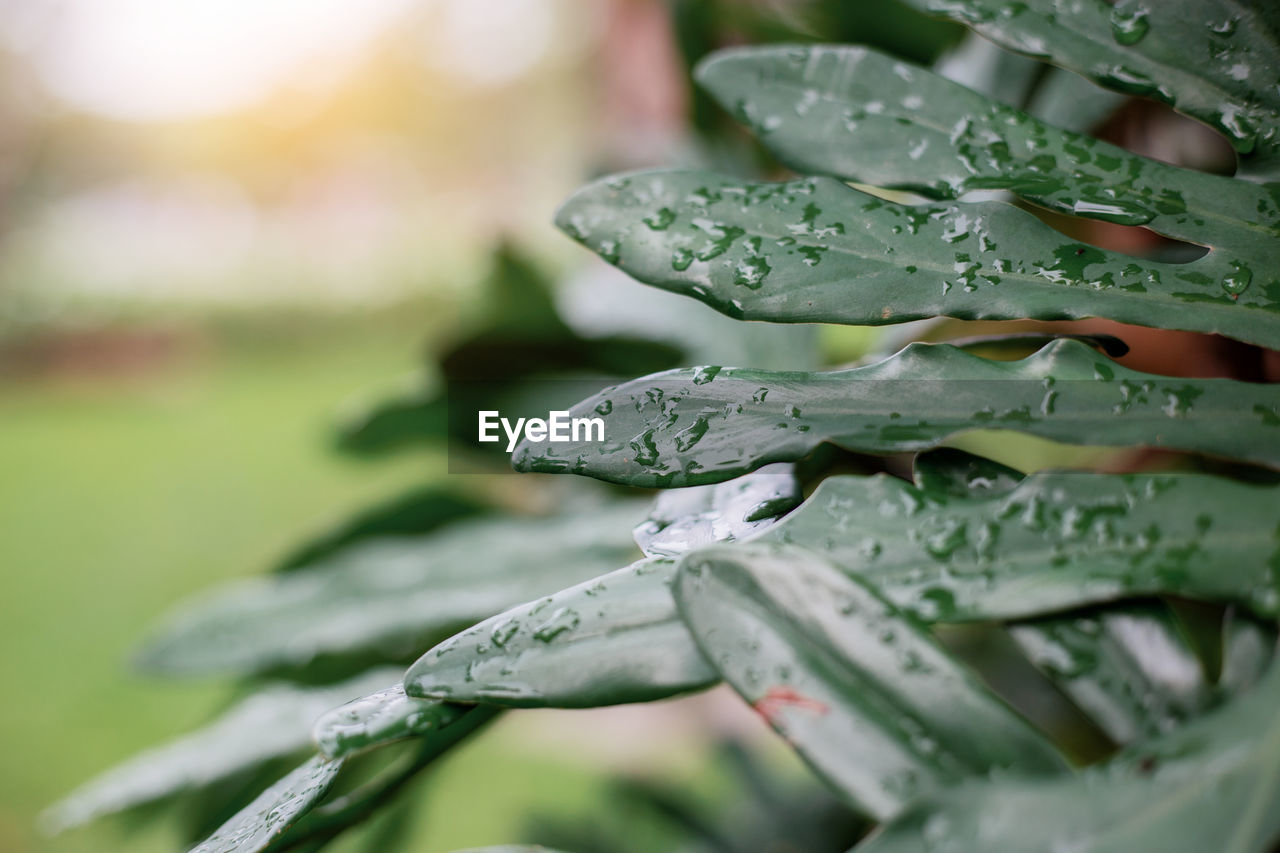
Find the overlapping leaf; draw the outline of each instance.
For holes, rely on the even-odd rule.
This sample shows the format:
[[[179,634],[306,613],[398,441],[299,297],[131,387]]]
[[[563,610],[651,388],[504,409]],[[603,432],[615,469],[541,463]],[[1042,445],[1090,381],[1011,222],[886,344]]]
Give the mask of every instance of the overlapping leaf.
[[[1271,181],[1277,177],[1277,153],[1280,149],[1280,97],[1276,70],[1280,65],[1280,14],[1270,0],[1189,0],[1175,4],[1156,4],[1135,0],[1067,2],[1060,0],[1028,0],[1012,4],[1004,0],[905,0],[909,5],[926,12],[952,17],[1003,46],[1076,71],[1110,88],[1158,99],[1222,131],[1241,154],[1247,173]]]
[[[984,775],[996,769],[1028,773],[1057,773],[1067,768],[1054,748],[940,647],[925,630],[866,585],[809,552],[797,548],[769,549],[741,545],[708,547],[684,559],[674,590],[681,611],[701,649],[727,681],[789,740],[812,767],[846,794],[854,805],[880,820],[893,816],[916,797],[974,774]]]
[[[518,706],[582,707],[651,700],[708,686],[718,677],[697,650],[678,615],[669,588],[674,564],[670,557],[711,542],[736,540],[764,530],[799,500],[799,488],[790,466],[776,465],[724,484],[664,492],[657,500],[648,520],[635,530],[636,539],[650,558],[612,573],[501,613],[447,640],[424,655],[405,674],[405,690],[417,696]]]
[[[779,183],[746,182],[697,171],[649,171],[603,179],[578,191],[563,204],[556,221],[568,234],[642,282],[696,298],[740,319],[882,325],[939,316],[967,319],[1073,319],[1096,316],[1134,324],[1221,334],[1261,345],[1280,346],[1280,285],[1272,282],[1272,254],[1259,255],[1258,270],[1240,255],[1213,252],[1191,265],[1142,260],[1071,241],[1029,213],[999,201],[909,206],[888,202],[827,177],[812,177]]]
[[[313,737],[322,754],[331,759],[342,758],[399,740],[438,731],[454,724],[473,709],[464,706],[441,703],[407,696],[401,683],[375,691],[328,711],[315,720]]]
[[[973,780],[913,809],[857,848],[860,853],[966,853],[976,850],[1040,853],[1047,850],[1070,850],[1085,853],[1123,853],[1140,850],[1192,853],[1211,850],[1227,853],[1266,853],[1280,830],[1280,786],[1276,785],[1276,768],[1280,766],[1280,717],[1274,712],[1280,699],[1280,669],[1273,668],[1254,692],[1163,737],[1132,746],[1106,765],[1087,770],[1079,776],[1044,780]]]
[[[148,669],[173,673],[220,671],[250,672],[305,665],[320,656],[365,653],[394,658],[405,657],[445,635],[512,605],[591,578],[635,557],[627,534],[643,511],[638,503],[600,506],[588,516],[570,515],[541,519],[465,521],[435,535],[373,540],[341,552],[330,561],[309,570],[242,581],[175,614],[141,651],[140,664]]]
[[[947,345],[915,344],[887,360],[865,367],[825,373],[778,372],[714,367],[668,371],[608,389],[572,408],[573,416],[603,417],[605,442],[521,443],[511,457],[518,470],[579,473],[607,480],[645,486],[675,486],[722,481],[773,461],[800,459],[824,441],[860,452],[883,453],[933,448],[954,434],[976,428],[1010,429],[1061,441],[1108,445],[1150,445],[1218,454],[1271,465],[1280,464],[1280,387],[1223,380],[1175,379],[1140,373],[1121,367],[1076,341],[1059,340],[1020,362],[989,361]]]
[[[1276,250],[1269,244],[1280,235],[1280,202],[1258,184],[1179,168],[1145,158],[1087,135],[1053,128],[1021,111],[922,69],[867,49],[837,46],[741,48],[718,53],[700,68],[699,81],[752,125],[772,151],[799,171],[920,192],[935,198],[954,198],[972,190],[1004,189],[1055,211],[1149,228],[1176,238],[1229,249],[1232,259],[1263,271]],[[1219,265],[1208,260],[1192,264],[1191,269]]]

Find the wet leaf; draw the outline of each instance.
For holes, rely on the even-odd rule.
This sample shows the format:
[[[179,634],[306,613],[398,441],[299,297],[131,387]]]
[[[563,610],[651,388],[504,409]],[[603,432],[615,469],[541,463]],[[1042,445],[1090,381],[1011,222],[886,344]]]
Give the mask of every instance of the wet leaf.
[[[1169,608],[1161,602],[1135,602],[1110,605],[1061,616],[1042,617],[1011,626],[1011,635],[1033,663],[1118,744],[1164,732],[1207,708],[1215,697],[1201,663]],[[993,461],[952,449],[943,449],[919,455],[915,461],[915,483],[926,491],[947,492],[960,497],[989,497],[1013,491],[1024,475]]]
[[[856,849],[861,853],[968,853],[977,849],[1026,853],[1065,849],[1085,853],[1127,853],[1140,850],[1187,853],[1211,850],[1227,853],[1266,853],[1280,834],[1280,788],[1275,785],[1276,766],[1280,765],[1280,717],[1274,712],[1280,697],[1280,669],[1273,667],[1256,690],[1162,737],[1130,746],[1113,761],[1075,776],[1030,780],[973,780],[916,806]]]
[[[974,190],[1007,190],[1053,211],[1149,228],[1172,237],[1230,250],[1230,257],[1263,269],[1275,256],[1269,242],[1280,236],[1280,205],[1261,185],[1180,168],[1138,156],[1094,137],[1049,126],[1026,113],[932,73],[866,48],[836,46],[739,48],[718,53],[700,68],[699,79],[723,104],[745,117],[775,155],[798,170],[886,187],[914,190],[933,198],[955,198]],[[1220,266],[1206,258],[1188,268]],[[966,251],[974,240],[955,244]],[[997,231],[988,240],[1004,243]]]
[[[641,549],[649,556],[673,556],[712,542],[742,539],[773,524],[779,516],[795,507],[801,500],[799,484],[790,465],[777,464],[767,466],[744,476],[719,484],[667,490],[659,493],[648,519],[635,529],[634,536]]]
[[[334,686],[306,687],[285,684],[265,685],[230,708],[206,727],[149,750],[101,774],[66,797],[46,814],[45,821],[56,831],[83,824],[100,816],[128,809],[186,789],[196,789],[308,746],[312,723],[326,711],[396,677],[395,669],[379,669]]]
[[[451,632],[512,605],[591,578],[634,558],[635,550],[627,535],[644,510],[638,502],[599,506],[588,515],[570,515],[541,519],[485,519],[461,522],[434,535],[371,540],[341,552],[331,560],[308,570],[239,581],[178,611],[143,648],[139,662],[145,669],[169,673],[248,672],[303,666],[320,656],[370,653],[390,658],[408,657]]]
[[[975,428],[1007,429],[1061,441],[1113,446],[1145,445],[1211,453],[1274,466],[1280,464],[1280,386],[1211,379],[1175,379],[1136,372],[1114,363],[1077,341],[1061,340],[1018,362],[987,360],[948,345],[914,344],[882,362],[863,367],[824,373],[778,372],[736,368],[720,369],[711,382],[698,381],[708,368],[670,370],[611,388],[571,408],[572,416],[603,417],[605,442],[521,443],[511,457],[518,470],[577,473],[615,482],[664,487],[710,483],[732,478],[769,462],[800,459],[825,441],[856,452],[886,453],[934,448],[953,435]]]
[[[1250,485],[1200,474],[1143,474],[1121,475],[1051,470],[1032,475],[1008,492],[964,500],[943,492],[930,492],[892,477],[832,477],[784,521],[754,539],[753,543],[793,543],[805,546],[869,582],[894,604],[929,622],[960,622],[1028,618],[1101,602],[1165,594],[1245,605],[1259,615],[1273,618],[1280,609],[1280,579],[1275,568],[1280,554],[1280,506],[1274,487]]]
[[[925,629],[866,585],[809,552],[797,548],[766,549],[737,546],[713,546],[690,554],[683,562],[674,589],[681,613],[707,658],[748,702],[792,743],[809,764],[860,809],[879,819],[891,817],[915,798],[972,775],[994,772],[1057,773],[1067,768],[1055,748],[941,648]]]
[[[1138,259],[1069,240],[1030,213],[999,201],[905,206],[877,198],[829,177],[808,177],[782,183],[745,182],[699,171],[650,171],[606,178],[580,189],[560,208],[556,223],[568,234],[642,282],[693,297],[738,319],[799,323],[816,322],[881,325],[942,316],[964,319],[1076,319],[1095,316],[1140,325],[1220,334],[1265,346],[1280,346],[1280,302],[1266,277],[1277,258],[1271,239],[1255,243],[1257,262],[1236,251],[1213,251],[1193,263],[1177,264]],[[670,222],[657,229],[652,224],[662,211],[670,211]]]
[[[341,760],[330,761],[316,755],[265,791],[223,825],[210,837],[193,849],[189,853],[256,853],[265,849],[300,817],[313,808],[327,793],[335,780],[343,764]]]
[[[1220,130],[1242,156],[1244,170],[1274,180],[1277,153],[1280,149],[1280,91],[1276,86],[1275,68],[1280,67],[1280,14],[1270,0],[1189,0],[1174,5],[1128,0],[1115,3],[1036,0],[1014,3],[1003,0],[906,0],[911,7],[957,20],[1002,46],[1078,72],[1111,89],[1157,99]]]
[[[405,738],[420,736],[451,726],[472,709],[463,706],[442,703],[406,696],[402,683],[373,692],[327,711],[315,720],[312,735],[322,754],[330,759],[341,758]]]
[[[658,699],[715,684],[717,676],[701,656],[675,610],[669,587],[674,565],[668,558],[652,558],[499,614],[441,643],[413,664],[405,675],[405,690],[413,695],[467,702],[485,702],[517,707],[588,707]]]

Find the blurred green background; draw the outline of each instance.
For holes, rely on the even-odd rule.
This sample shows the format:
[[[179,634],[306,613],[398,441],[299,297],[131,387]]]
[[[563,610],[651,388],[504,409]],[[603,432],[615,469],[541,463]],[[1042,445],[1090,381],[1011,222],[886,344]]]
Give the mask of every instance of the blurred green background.
[[[650,0],[189,0],[9,0],[0,3],[0,571],[0,650],[6,687],[0,718],[0,851],[167,850],[179,844],[173,825],[144,813],[48,839],[37,830],[37,813],[86,778],[144,748],[197,726],[232,695],[226,683],[155,683],[129,673],[126,660],[147,626],[174,603],[225,578],[263,571],[324,524],[403,489],[447,477],[440,447],[357,461],[332,452],[332,425],[347,400],[374,395],[422,363],[424,352],[484,308],[479,287],[499,240],[512,240],[552,273],[566,273],[587,260],[549,225],[556,202],[599,169],[759,157],[688,88],[687,62],[709,47],[734,41],[822,37],[873,41],[924,61],[955,37],[953,30],[908,15],[891,3],[697,2]],[[612,773],[657,771],[710,797],[726,788],[718,770],[702,761],[680,711],[657,710],[644,719],[628,713],[520,714],[449,758],[414,800],[412,850],[431,851],[518,839],[527,816],[597,813]],[[754,718],[713,701],[698,714],[732,731],[763,732]],[[836,355],[860,352],[865,336],[830,342]]]

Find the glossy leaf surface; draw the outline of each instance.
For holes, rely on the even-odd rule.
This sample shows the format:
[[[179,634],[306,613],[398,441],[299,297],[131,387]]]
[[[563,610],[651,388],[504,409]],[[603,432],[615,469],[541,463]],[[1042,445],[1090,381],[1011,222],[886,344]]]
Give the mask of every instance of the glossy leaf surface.
[[[330,761],[318,756],[309,760],[262,793],[203,842],[192,849],[189,853],[256,853],[265,849],[300,817],[314,807],[330,789],[344,763],[340,760]]]
[[[1121,0],[1113,6],[1102,1],[1027,0],[1012,5],[1004,0],[907,0],[908,5],[926,12],[952,17],[1008,49],[1045,59],[1085,75],[1106,87],[1158,99],[1220,130],[1241,154],[1254,154],[1262,174],[1274,177],[1275,155],[1280,146],[1280,98],[1276,70],[1280,65],[1280,13],[1270,0],[1190,0],[1173,5]]]
[[[329,758],[340,758],[394,741],[427,734],[450,726],[470,710],[463,706],[446,704],[406,696],[402,684],[398,683],[327,711],[315,721],[312,735],[322,754]]]
[[[586,580],[634,558],[635,549],[628,534],[644,511],[638,503],[601,506],[589,516],[570,515],[543,519],[502,519],[465,522],[426,537],[375,540],[344,551],[332,561],[309,570],[242,581],[177,613],[143,649],[139,662],[147,669],[173,673],[224,671],[249,672],[307,664],[318,656],[370,652],[401,658],[442,636],[519,602]]]
[[[1280,465],[1280,386],[1210,379],[1175,379],[1136,372],[1110,361],[1080,342],[1060,339],[1024,360],[998,363],[947,345],[913,344],[890,358],[869,366],[824,373],[777,372],[735,368],[689,368],[660,373],[605,390],[571,408],[574,417],[603,417],[605,442],[521,443],[511,457],[518,470],[575,473],[641,486],[678,486],[727,480],[769,462],[800,459],[824,441],[857,452],[886,453],[932,448],[954,435],[975,428],[1010,429],[1060,441],[1118,446],[1146,445],[1212,453],[1270,465]]]
[[[739,546],[712,546],[685,558],[674,589],[680,610],[705,655],[740,694],[794,745],[807,762],[865,812],[880,819],[891,817],[917,796],[967,776],[1001,770],[1034,773],[1063,771],[1067,768],[1055,749],[931,639],[926,630],[864,584],[802,549],[767,549]]]
[[[958,853],[979,850],[1037,853],[1048,850],[1070,850],[1085,853],[1124,853],[1141,850],[1193,853],[1210,850],[1226,853],[1265,853],[1280,833],[1280,788],[1275,783],[1276,766],[1280,766],[1280,716],[1274,712],[1280,699],[1280,669],[1273,669],[1255,691],[1160,738],[1132,746],[1106,765],[1084,771],[1079,777],[989,782],[974,780],[914,809],[856,849],[861,853]]]
[[[1280,582],[1273,567],[1280,551],[1280,506],[1275,488],[1243,484],[1212,476],[1191,474],[1115,475],[1051,470],[1030,476],[1008,493],[966,500],[924,490],[889,476],[828,478],[799,509],[753,542],[795,543],[809,548],[871,583],[889,600],[927,621],[956,622],[1026,618],[1094,603],[1161,594],[1245,604],[1259,615],[1273,617],[1280,608]]]
[[[436,646],[411,666],[405,677],[405,690],[413,695],[458,701],[478,701],[518,707],[584,707],[653,700],[715,684],[717,673],[702,658],[675,610],[669,586],[675,564],[668,558],[652,558],[492,617]]]
[[[1139,325],[1221,334],[1265,346],[1280,346],[1280,283],[1273,279],[1274,250],[1257,241],[1258,261],[1231,252],[1212,253],[1189,265],[1143,260],[1071,241],[1026,211],[998,201],[899,206],[823,176],[782,183],[752,183],[695,171],[650,171],[607,178],[582,188],[567,200],[557,215],[558,226],[631,276],[651,285],[691,296],[739,319],[881,325],[941,316],[963,319],[1074,319],[1096,316]]]

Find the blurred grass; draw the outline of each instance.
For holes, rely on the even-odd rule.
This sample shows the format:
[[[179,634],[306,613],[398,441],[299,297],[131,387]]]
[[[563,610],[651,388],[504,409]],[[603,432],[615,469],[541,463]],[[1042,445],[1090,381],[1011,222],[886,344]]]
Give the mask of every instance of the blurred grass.
[[[0,644],[6,688],[0,718],[0,851],[171,850],[177,839],[167,824],[126,836],[112,820],[50,840],[33,826],[37,812],[90,776],[135,752],[202,723],[229,692],[225,683],[149,681],[126,672],[127,656],[145,629],[175,602],[222,579],[261,571],[324,521],[444,472],[444,457],[421,452],[375,461],[347,461],[329,452],[326,429],[343,398],[382,384],[416,363],[429,311],[408,310],[313,328],[304,323],[206,332],[200,344],[164,363],[125,375],[62,375],[0,382],[0,559],[6,586],[0,601]],[[455,760],[430,783],[442,796],[416,822],[429,827],[421,850],[512,839],[530,798],[581,801],[598,780],[595,772],[518,750],[518,737],[497,735],[467,748],[475,760]]]

